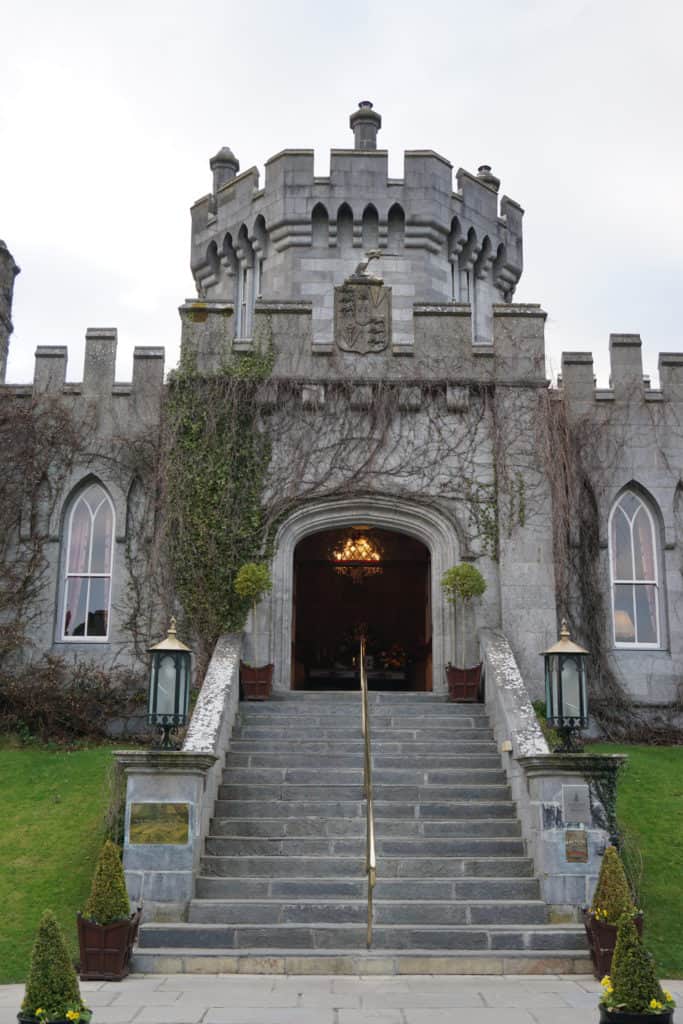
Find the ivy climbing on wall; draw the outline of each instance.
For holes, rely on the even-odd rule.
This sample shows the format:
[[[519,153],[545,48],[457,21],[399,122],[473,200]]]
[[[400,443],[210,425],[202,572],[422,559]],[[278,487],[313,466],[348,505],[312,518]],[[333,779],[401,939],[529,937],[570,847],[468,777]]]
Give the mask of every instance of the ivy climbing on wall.
[[[251,353],[234,357],[214,373],[199,372],[191,358],[187,358],[170,378],[165,408],[162,474],[163,541],[174,589],[184,614],[186,627],[194,638],[202,672],[220,633],[243,628],[250,601],[236,593],[233,581],[241,565],[260,558],[264,532],[263,490],[271,453],[269,434],[262,429],[256,397],[258,388],[271,372],[272,358],[269,353]]]

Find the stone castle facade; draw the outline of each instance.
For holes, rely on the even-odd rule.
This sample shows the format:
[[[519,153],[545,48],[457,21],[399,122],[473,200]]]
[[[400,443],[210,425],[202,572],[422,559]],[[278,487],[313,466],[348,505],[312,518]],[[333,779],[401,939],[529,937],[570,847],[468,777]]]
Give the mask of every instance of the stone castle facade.
[[[444,692],[446,663],[476,658],[476,636],[483,627],[504,632],[531,692],[541,695],[542,652],[557,636],[558,615],[571,611],[581,634],[581,591],[568,573],[566,601],[558,589],[558,490],[553,481],[559,418],[571,445],[582,448],[582,478],[598,535],[592,565],[604,620],[601,626],[606,660],[624,688],[643,703],[670,705],[678,699],[683,649],[683,503],[683,354],[661,354],[659,391],[643,379],[640,337],[612,334],[610,388],[596,389],[590,353],[564,353],[561,378],[550,387],[545,374],[544,313],[540,306],[512,301],[522,270],[522,207],[499,191],[499,182],[487,165],[471,175],[432,151],[406,151],[402,179],[388,178],[387,152],[376,147],[381,118],[365,101],[350,117],[354,148],[332,151],[329,178],[314,177],[312,150],[285,150],[267,161],[263,186],[254,167],[243,172],[227,147],[212,157],[213,190],[192,206],[191,264],[198,295],[181,306],[182,354],[208,373],[232,356],[269,348],[275,358],[271,377],[257,397],[274,445],[265,498],[278,513],[271,565],[274,587],[248,621],[244,644],[250,661],[275,665],[274,687],[286,690],[297,680],[295,560],[297,545],[316,534],[355,527],[399,533],[422,543],[429,555],[426,685]],[[98,453],[70,467],[46,513],[44,585],[35,603],[30,658],[49,652],[113,663],[136,657],[126,604],[137,518],[149,485],[132,466],[111,456],[158,432],[164,392],[164,352],[155,348],[136,348],[132,382],[115,382],[116,330],[88,329],[82,383],[65,383],[66,349],[38,346],[33,385],[4,384],[15,262],[4,245],[0,249],[0,397],[9,402],[57,400],[78,415],[90,415]],[[452,609],[439,586],[444,570],[464,559],[478,566],[488,583],[486,594],[469,609]],[[11,541],[19,553],[39,525],[27,515]],[[581,530],[568,521],[568,552],[582,545]],[[468,615],[465,642],[458,626],[462,614]],[[149,620],[150,643],[161,623]]]

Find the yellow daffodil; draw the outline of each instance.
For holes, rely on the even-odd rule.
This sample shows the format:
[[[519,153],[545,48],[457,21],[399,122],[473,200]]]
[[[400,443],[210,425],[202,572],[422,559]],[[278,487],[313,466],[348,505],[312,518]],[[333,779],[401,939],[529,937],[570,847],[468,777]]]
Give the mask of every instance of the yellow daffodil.
[[[673,1001],[673,997],[671,993],[667,990],[663,990],[663,993],[665,998],[668,1002],[672,1002]]]
[[[77,1011],[69,1010],[66,1014],[67,1019],[71,1021],[77,1021],[80,1017],[80,1013]]]

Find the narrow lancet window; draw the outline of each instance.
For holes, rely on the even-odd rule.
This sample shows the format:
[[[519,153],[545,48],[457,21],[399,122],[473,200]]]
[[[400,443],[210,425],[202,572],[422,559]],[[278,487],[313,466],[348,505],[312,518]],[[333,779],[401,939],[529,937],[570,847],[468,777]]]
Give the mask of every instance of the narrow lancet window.
[[[62,640],[104,640],[108,637],[112,571],[114,527],[114,510],[110,499],[102,487],[93,482],[75,498],[68,518],[65,565],[64,596],[62,616]]]
[[[614,641],[616,646],[660,647],[660,606],[657,536],[652,513],[643,500],[633,491],[626,491],[620,496],[611,513],[609,533]]]

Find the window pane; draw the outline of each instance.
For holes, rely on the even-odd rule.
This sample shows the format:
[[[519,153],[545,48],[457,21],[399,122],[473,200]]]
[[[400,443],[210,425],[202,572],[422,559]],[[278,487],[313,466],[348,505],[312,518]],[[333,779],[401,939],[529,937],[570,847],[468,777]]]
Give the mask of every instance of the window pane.
[[[94,573],[109,573],[111,565],[112,513],[109,502],[105,500],[100,506],[95,518],[93,533],[92,553],[90,571]]]
[[[87,503],[93,515],[94,515],[99,505],[105,497],[103,490],[98,484],[92,484],[84,491],[83,498]]]
[[[632,492],[628,492],[623,495],[619,502],[619,506],[625,513],[629,520],[632,520],[641,503],[640,499],[635,496]]]
[[[70,546],[68,561],[68,573],[79,573],[88,572],[88,564],[90,537],[91,519],[89,507],[82,497],[78,502],[74,510],[71,523]]]
[[[631,643],[636,641],[635,628],[635,622],[633,602],[633,585],[616,585],[614,597],[614,618],[615,638],[616,642]]]
[[[633,579],[633,569],[630,525],[620,507],[616,508],[612,521],[613,532],[612,541],[614,566],[613,570],[615,579]]]
[[[652,529],[650,520],[645,509],[641,506],[636,515],[633,526],[633,533],[635,556],[635,578],[651,580],[655,579],[655,562]]]
[[[77,577],[68,580],[67,585],[66,602],[64,622],[64,636],[85,636],[85,629],[88,586],[88,579]]]
[[[636,596],[637,638],[639,643],[657,644],[657,636],[656,603],[657,598],[656,587],[652,585],[641,585],[635,587]]]
[[[88,612],[87,631],[87,636],[107,636],[107,618],[109,598],[109,579],[93,578],[90,582],[90,595]]]

